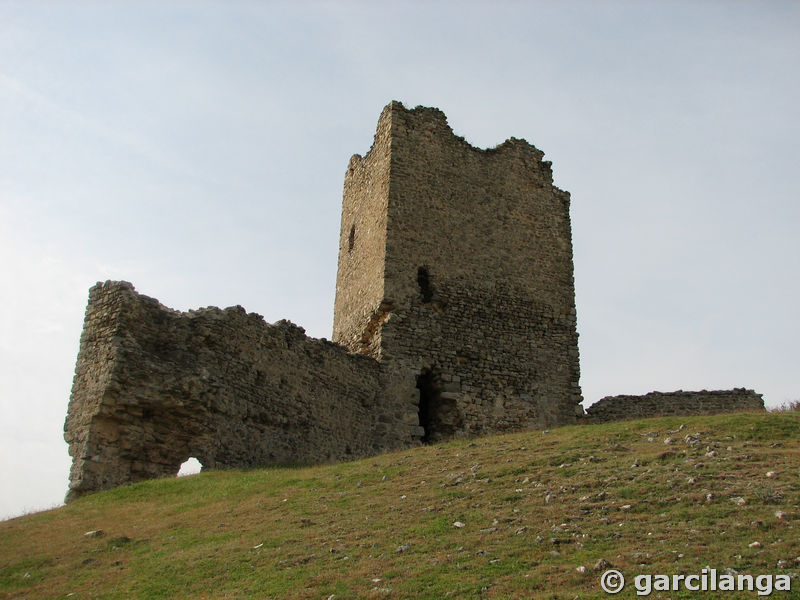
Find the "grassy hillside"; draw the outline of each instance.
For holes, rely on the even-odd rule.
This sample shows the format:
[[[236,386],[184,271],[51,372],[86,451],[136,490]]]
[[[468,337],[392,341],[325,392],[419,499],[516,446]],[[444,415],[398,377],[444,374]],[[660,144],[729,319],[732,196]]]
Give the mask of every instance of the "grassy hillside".
[[[0,523],[0,598],[540,598],[609,597],[600,589],[597,562],[603,558],[629,578],[642,573],[697,573],[706,566],[749,574],[800,572],[800,412],[779,413],[655,419],[516,434],[418,448],[350,463],[318,467],[205,473],[185,478],[153,481],[89,496],[65,507]],[[697,593],[654,593],[649,597],[695,597]],[[756,597],[756,593],[727,593],[702,597]],[[637,597],[630,584],[618,597]],[[800,593],[800,579],[793,580],[793,595]],[[101,529],[102,535],[84,535]]]

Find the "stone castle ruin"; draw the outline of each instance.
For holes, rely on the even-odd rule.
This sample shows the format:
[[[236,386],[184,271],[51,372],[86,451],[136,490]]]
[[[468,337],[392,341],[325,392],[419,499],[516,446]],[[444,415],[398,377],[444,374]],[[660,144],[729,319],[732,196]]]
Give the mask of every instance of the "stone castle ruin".
[[[350,158],[344,185],[332,342],[307,337],[303,329],[284,320],[268,325],[261,316],[238,307],[178,312],[136,292],[128,282],[105,282],[91,288],[64,434],[73,460],[68,499],[139,480],[175,474],[183,461],[195,456],[206,469],[345,460],[441,439],[582,422],[581,396],[568,193],[554,186],[550,164],[536,147],[514,137],[493,149],[479,150],[453,134],[442,111],[392,102],[383,109],[370,152]],[[714,411],[764,406],[759,394],[748,392],[714,404]]]

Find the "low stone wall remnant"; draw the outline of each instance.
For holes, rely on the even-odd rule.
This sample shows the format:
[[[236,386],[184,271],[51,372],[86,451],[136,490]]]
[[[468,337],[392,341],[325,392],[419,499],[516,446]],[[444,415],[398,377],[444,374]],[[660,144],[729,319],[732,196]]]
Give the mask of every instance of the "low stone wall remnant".
[[[701,391],[652,392],[641,396],[625,395],[604,397],[587,409],[583,422],[589,424],[662,416],[681,415],[699,415],[746,411],[765,411],[762,395],[744,388],[736,388],[731,390]]]

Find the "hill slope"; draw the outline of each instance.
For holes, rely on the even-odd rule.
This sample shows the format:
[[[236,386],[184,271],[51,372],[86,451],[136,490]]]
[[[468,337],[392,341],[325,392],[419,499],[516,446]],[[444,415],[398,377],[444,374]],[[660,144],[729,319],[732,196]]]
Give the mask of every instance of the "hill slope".
[[[606,597],[599,585],[601,570],[593,566],[603,558],[629,578],[641,573],[698,573],[705,566],[751,574],[800,572],[800,412],[654,419],[508,435],[423,447],[344,464],[316,467],[204,473],[190,477],[152,481],[89,496],[58,509],[0,523],[0,598],[445,598],[543,598]],[[653,593],[651,597],[691,597],[691,593]],[[619,597],[636,597],[631,587]],[[103,535],[84,535],[100,529]]]

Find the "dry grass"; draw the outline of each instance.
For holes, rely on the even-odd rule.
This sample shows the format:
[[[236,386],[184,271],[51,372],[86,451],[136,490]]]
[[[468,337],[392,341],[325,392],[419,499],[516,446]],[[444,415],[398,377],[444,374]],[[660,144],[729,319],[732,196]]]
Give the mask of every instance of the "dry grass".
[[[0,523],[0,598],[105,598],[547,598],[604,597],[594,565],[602,557],[628,576],[640,573],[695,573],[707,565],[756,574],[797,572],[800,552],[800,412],[665,418],[494,437],[419,448],[340,465],[293,469],[211,472],[185,478],[153,481],[89,496],[62,508]],[[84,532],[101,529],[102,537],[85,537]],[[690,597],[655,592],[649,597]],[[619,597],[636,597],[632,589]]]
[[[800,411],[800,400],[795,400],[786,402],[779,406],[770,410],[773,412],[781,412]]]

